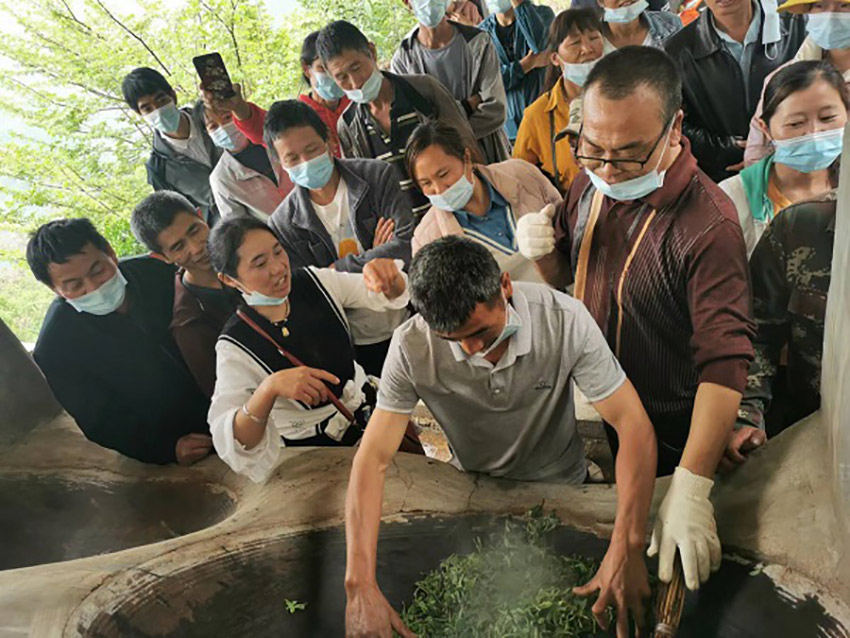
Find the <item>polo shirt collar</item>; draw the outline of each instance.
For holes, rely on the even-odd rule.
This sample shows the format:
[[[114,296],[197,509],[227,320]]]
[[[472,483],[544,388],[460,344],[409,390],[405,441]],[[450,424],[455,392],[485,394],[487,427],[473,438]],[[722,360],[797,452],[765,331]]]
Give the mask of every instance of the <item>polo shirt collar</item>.
[[[490,206],[484,216],[486,217],[494,207],[507,207],[507,202],[506,201],[499,192],[495,190],[491,183],[479,173],[479,176],[488,189]],[[468,223],[470,214],[467,210],[454,211],[455,216],[457,217],[465,223]]]

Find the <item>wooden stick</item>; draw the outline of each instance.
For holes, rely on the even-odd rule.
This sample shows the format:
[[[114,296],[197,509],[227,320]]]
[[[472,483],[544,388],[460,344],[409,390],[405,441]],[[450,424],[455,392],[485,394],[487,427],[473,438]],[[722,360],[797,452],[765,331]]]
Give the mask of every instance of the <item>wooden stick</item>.
[[[654,637],[659,638],[675,638],[678,630],[682,615],[686,590],[684,579],[682,564],[677,552],[674,562],[674,566],[672,578],[669,584],[661,583],[657,592]]]

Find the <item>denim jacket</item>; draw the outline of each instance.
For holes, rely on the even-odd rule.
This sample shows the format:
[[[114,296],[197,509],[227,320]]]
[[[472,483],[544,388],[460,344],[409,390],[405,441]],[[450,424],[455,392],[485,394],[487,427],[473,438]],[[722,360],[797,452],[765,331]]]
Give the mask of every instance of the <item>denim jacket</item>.
[[[679,31],[683,28],[681,20],[676,14],[660,11],[644,11],[643,16],[646,20],[653,46],[658,48],[662,48],[663,42],[670,36]]]

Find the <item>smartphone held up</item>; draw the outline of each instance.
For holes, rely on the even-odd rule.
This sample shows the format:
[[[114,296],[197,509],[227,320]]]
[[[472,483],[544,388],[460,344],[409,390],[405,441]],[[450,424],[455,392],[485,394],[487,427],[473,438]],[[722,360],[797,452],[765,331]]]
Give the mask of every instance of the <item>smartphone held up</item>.
[[[193,62],[204,89],[210,91],[218,99],[227,99],[233,97],[235,94],[230,78],[221,56],[217,51],[212,53],[206,54],[194,57]]]

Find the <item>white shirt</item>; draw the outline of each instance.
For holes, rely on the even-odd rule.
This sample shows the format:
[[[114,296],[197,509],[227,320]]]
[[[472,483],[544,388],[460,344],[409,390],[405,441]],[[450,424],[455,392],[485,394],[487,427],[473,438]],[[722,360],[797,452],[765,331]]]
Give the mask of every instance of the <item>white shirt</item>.
[[[224,152],[210,176],[210,186],[218,209],[222,219],[252,216],[266,223],[270,217],[293,187],[287,173],[273,164],[278,181],[277,186],[269,178],[242,164],[228,152]]]
[[[325,205],[320,205],[311,200],[316,214],[327,231],[337,252],[337,257],[342,258],[350,254],[359,254],[363,252],[363,248],[357,238],[351,223],[349,196],[348,188],[344,179],[340,179],[337,190],[332,201]]]
[[[176,139],[166,135],[160,136],[174,151],[206,166],[211,167],[209,151],[207,149],[202,132],[198,130],[194,123],[192,118],[185,112],[181,111],[181,118],[187,118],[189,123],[190,133],[188,138],[184,139]]]
[[[294,401],[278,397],[275,401],[260,443],[250,450],[246,449],[235,438],[233,430],[235,417],[269,373],[266,367],[238,345],[220,338],[216,345],[216,383],[208,417],[214,447],[219,457],[236,472],[247,476],[256,483],[266,480],[278,463],[283,436],[290,439],[304,439],[316,434],[316,425],[331,417],[344,419],[332,404],[309,410]],[[342,315],[345,308],[367,308],[375,311],[403,309],[409,302],[406,274],[402,273],[405,283],[405,293],[393,300],[388,300],[384,294],[367,291],[362,274],[341,272],[310,267]],[[360,365],[354,362],[355,378],[346,384],[341,400],[353,413],[363,402],[362,386],[366,381],[366,374]],[[397,259],[397,265],[401,270],[401,262]]]

